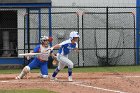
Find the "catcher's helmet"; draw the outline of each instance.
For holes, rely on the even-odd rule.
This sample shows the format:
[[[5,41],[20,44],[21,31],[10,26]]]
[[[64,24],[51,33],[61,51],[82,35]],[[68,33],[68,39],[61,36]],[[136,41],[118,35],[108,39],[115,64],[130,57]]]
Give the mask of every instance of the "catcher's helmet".
[[[41,36],[40,41],[42,43],[46,40],[50,41],[49,40],[49,37],[45,36]]]
[[[73,31],[72,31],[69,36],[71,40],[75,37],[80,37],[78,33],[79,32]]]

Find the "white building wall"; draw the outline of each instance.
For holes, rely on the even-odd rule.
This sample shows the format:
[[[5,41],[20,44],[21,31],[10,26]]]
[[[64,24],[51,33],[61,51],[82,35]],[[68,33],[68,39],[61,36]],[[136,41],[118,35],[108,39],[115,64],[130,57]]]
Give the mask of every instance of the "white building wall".
[[[117,6],[122,7],[122,6],[125,7],[135,7],[136,5],[136,0],[52,0],[52,5],[55,6],[73,6],[71,5],[76,4],[78,6],[99,6],[97,7],[101,6],[105,7],[103,6],[115,7],[119,7]]]

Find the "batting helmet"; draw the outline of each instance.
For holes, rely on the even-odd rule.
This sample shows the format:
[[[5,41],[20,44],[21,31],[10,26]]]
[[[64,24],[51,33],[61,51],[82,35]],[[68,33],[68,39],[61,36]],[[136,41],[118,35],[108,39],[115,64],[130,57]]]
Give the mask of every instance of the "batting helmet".
[[[80,37],[78,33],[79,32],[73,31],[72,31],[69,36],[71,40],[75,37]]]

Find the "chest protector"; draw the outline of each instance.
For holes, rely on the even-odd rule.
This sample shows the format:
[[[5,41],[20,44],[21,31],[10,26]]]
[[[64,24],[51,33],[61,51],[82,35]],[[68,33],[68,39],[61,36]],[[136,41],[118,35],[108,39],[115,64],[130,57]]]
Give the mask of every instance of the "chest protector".
[[[50,56],[50,50],[48,50],[50,47],[47,47],[47,48],[42,46],[42,45],[40,45],[40,51],[42,54],[38,55],[37,58],[41,59],[41,60],[48,61],[48,57]],[[48,50],[48,51],[47,50]]]

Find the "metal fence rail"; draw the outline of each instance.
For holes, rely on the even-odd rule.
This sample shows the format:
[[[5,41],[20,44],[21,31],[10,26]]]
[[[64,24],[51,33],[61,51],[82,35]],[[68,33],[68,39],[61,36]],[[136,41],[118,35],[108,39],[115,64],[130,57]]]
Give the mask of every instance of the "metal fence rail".
[[[79,54],[73,53],[69,54],[69,58],[74,62],[75,66],[101,66],[124,65],[135,65],[136,61],[136,50],[137,48],[135,47],[136,43],[135,38],[136,40],[135,17],[136,19],[134,12],[136,11],[136,7],[52,7],[51,10],[52,14],[48,13],[48,9],[44,7],[40,9],[37,8],[33,9],[13,8],[18,11],[17,17],[18,15],[18,27],[16,28],[0,28],[3,29],[10,29],[8,30],[16,29],[18,34],[17,35],[17,44],[16,42],[17,48],[15,49],[7,49],[7,51],[14,50],[16,50],[17,55],[14,56],[18,58],[18,54],[21,53],[28,52],[34,48],[36,44],[39,44],[41,35],[45,35],[52,36],[54,40],[53,39],[52,45],[54,45],[63,41],[69,38],[69,33],[74,30],[78,31],[80,35],[79,48],[80,49]],[[1,53],[0,51],[1,55],[5,50],[0,47]],[[0,9],[4,10],[2,11],[9,9],[5,7]],[[58,50],[53,51],[56,53],[57,51]]]

